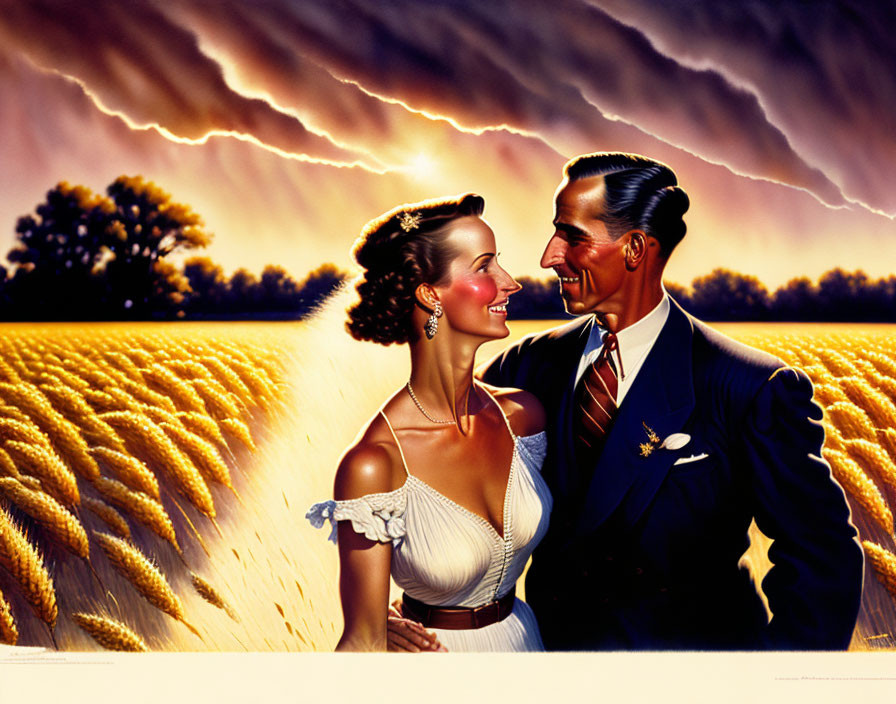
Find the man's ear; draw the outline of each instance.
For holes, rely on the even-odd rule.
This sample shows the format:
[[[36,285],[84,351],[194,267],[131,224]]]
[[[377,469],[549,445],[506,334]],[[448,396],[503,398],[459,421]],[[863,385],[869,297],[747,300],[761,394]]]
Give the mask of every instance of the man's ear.
[[[637,268],[645,258],[647,253],[647,237],[644,231],[635,229],[630,231],[626,234],[628,241],[625,246],[625,259],[626,265],[629,270],[633,270]]]
[[[431,285],[424,283],[417,286],[415,293],[416,303],[428,312],[431,312],[434,308],[439,299]]]

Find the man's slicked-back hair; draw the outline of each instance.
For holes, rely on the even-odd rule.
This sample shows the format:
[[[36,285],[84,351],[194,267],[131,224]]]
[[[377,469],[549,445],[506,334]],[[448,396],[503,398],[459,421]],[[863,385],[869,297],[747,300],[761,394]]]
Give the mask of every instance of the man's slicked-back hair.
[[[665,164],[639,155],[617,152],[599,152],[575,157],[564,166],[564,175],[569,182],[599,176],[603,176],[605,188],[602,219],[606,222],[611,236],[618,237],[633,229],[641,230],[659,241],[661,254],[667,257],[685,235],[687,229],[682,217],[689,207],[689,197],[679,186],[675,173]]]

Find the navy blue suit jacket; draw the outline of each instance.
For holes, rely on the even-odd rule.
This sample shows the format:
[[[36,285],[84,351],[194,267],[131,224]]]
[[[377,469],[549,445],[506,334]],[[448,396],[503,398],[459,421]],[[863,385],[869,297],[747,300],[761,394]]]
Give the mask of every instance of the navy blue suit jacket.
[[[863,555],[843,492],[822,457],[822,410],[812,402],[812,386],[805,374],[766,354],[733,341],[690,316],[673,302],[667,321],[621,405],[606,444],[594,467],[577,468],[572,435],[573,400],[576,369],[594,320],[590,315],[545,333],[525,338],[491,361],[482,378],[488,383],[525,389],[535,394],[547,408],[549,448],[543,472],[555,500],[549,533],[535,552],[526,583],[526,598],[536,613],[547,649],[842,649],[848,646],[860,604],[863,574]],[[773,614],[771,622],[741,557],[749,545],[748,530],[752,519],[773,542],[769,556],[774,565],[761,585]],[[657,449],[644,458],[638,448],[648,440],[645,424],[661,438],[684,432],[692,439],[679,450]],[[675,466],[676,459],[705,454],[704,458]]]

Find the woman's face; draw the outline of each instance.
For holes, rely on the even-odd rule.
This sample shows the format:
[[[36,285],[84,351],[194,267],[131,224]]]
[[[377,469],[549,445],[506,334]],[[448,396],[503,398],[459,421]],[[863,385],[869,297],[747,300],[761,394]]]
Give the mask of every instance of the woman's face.
[[[449,266],[449,284],[435,287],[443,307],[445,318],[453,330],[490,339],[505,337],[510,334],[506,324],[507,308],[508,297],[522,288],[498,263],[494,233],[483,220],[475,216],[466,216],[453,221],[449,226],[448,243],[457,254]]]

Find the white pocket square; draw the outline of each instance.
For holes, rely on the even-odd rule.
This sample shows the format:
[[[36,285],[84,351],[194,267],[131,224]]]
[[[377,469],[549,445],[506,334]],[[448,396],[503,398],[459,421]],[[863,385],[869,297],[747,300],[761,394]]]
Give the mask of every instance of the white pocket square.
[[[709,456],[707,453],[700,453],[702,454],[678,458],[673,464],[673,466],[680,465],[697,461],[705,458]]]

